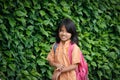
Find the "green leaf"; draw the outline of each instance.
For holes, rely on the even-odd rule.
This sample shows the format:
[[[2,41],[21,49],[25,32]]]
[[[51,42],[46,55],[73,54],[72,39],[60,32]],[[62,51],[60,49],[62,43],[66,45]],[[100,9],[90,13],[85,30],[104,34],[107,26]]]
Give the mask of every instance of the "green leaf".
[[[102,75],[102,71],[98,70],[97,73],[100,79],[101,79]]]
[[[0,24],[4,22],[2,21],[4,20],[0,19]]]
[[[0,29],[4,30],[2,31],[7,30],[6,26],[4,24],[0,24]]]
[[[32,77],[31,80],[38,80],[36,77]]]
[[[18,26],[18,30],[24,31],[24,27],[22,26]]]
[[[31,25],[27,27],[27,30],[31,30],[30,31],[34,29],[34,26]]]
[[[91,62],[91,66],[92,64],[95,68],[97,66],[95,62]]]
[[[27,29],[26,33],[29,37],[31,35],[31,31],[28,31]]]
[[[70,12],[70,8],[67,6],[68,7],[63,7],[63,11],[68,12]]]
[[[23,52],[19,52],[20,55],[21,53],[20,59],[23,64],[27,64],[27,58],[26,58],[23,56],[22,55]]]
[[[17,16],[22,17],[22,16],[25,17],[27,16],[27,13],[20,10],[17,10],[15,13]]]
[[[87,11],[88,10],[83,9],[83,11],[88,18],[90,15]]]
[[[22,70],[22,74],[26,75],[25,76],[29,75],[29,72],[26,70]]]
[[[8,18],[9,22],[9,24],[12,26],[10,27],[14,27],[16,24],[16,22],[14,18]]]
[[[62,13],[64,17],[72,19],[72,18],[69,14],[65,13]]]
[[[12,57],[13,53],[14,54],[12,50],[8,51],[4,51],[4,54],[8,56],[8,57]]]
[[[35,0],[31,2],[34,4],[32,5],[37,5],[39,3],[37,2],[39,1]]]
[[[33,55],[29,56],[33,59],[37,58]]]
[[[41,66],[45,65],[45,62],[44,61],[39,59],[38,61],[37,59],[37,64]]]
[[[82,41],[82,42],[84,45],[85,46],[88,48],[89,48],[93,47],[86,41]]]
[[[33,6],[34,9],[41,9],[41,6],[39,4],[35,4],[37,5]],[[35,1],[34,0],[34,2],[35,2]]]
[[[62,8],[61,10],[60,6],[56,6],[55,8],[58,12],[62,12]]]
[[[15,71],[13,71],[9,69],[7,69],[8,76],[15,76]]]
[[[85,57],[87,60],[92,61],[92,58],[90,56],[86,55]]]
[[[110,69],[108,65],[103,65],[102,68],[108,70]]]
[[[10,14],[10,12],[8,10],[4,9],[1,11],[5,14]]]
[[[31,72],[30,72],[32,75],[37,77],[38,76],[42,76],[35,70],[33,68]]]
[[[26,19],[23,17],[19,18],[15,18],[22,23],[22,26],[25,26],[26,24]]]
[[[3,33],[6,39],[8,40],[9,38],[8,32],[7,34],[5,31]]]
[[[50,37],[50,42],[53,42],[51,43],[55,42],[55,38],[53,36],[51,39]]]
[[[22,51],[24,47],[22,45],[18,45],[18,50]]]
[[[10,64],[8,65],[11,70],[14,71],[16,70],[16,65],[14,64]]]
[[[42,34],[48,37],[48,34],[46,30],[45,32],[45,29],[41,27],[40,28],[40,32],[41,30]]]
[[[82,17],[80,17],[80,20],[83,22],[80,24],[85,25],[87,21],[88,20],[86,20]]]
[[[97,33],[99,31],[97,27],[98,26],[94,26],[94,29]]]
[[[51,79],[52,74],[51,71],[47,70],[48,77]]]
[[[45,11],[41,10],[40,9],[40,14],[41,16],[45,16],[46,15]]]
[[[44,19],[43,24],[46,25],[50,24],[50,20],[45,20]]]
[[[31,2],[26,0],[25,0],[24,5],[26,7],[30,8],[31,6]]]
[[[46,72],[46,68],[42,68],[41,70],[43,74]]]
[[[35,47],[36,52],[37,52],[41,49],[39,47]]]
[[[113,58],[111,59],[116,59],[117,58],[117,54],[114,52],[110,52],[106,54],[108,55],[106,56]]]
[[[19,41],[15,40],[14,42],[17,47],[19,43]]]
[[[100,49],[101,49],[101,50],[106,52],[107,50],[107,48],[102,46]]]

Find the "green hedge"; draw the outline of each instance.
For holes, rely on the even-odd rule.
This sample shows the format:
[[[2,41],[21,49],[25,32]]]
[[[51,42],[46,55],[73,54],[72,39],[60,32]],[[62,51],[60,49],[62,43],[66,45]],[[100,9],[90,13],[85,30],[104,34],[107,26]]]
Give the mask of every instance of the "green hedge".
[[[79,34],[79,46],[85,56],[86,59],[89,65],[89,76],[90,80],[119,80],[120,78],[120,0],[65,0],[67,1],[61,0],[63,1],[57,0],[0,0],[0,79],[5,80],[50,80],[51,78],[53,68],[50,66],[46,60],[46,57],[52,45],[55,40],[55,32],[58,22],[62,19],[66,17],[72,19],[75,23],[77,27],[77,30]]]

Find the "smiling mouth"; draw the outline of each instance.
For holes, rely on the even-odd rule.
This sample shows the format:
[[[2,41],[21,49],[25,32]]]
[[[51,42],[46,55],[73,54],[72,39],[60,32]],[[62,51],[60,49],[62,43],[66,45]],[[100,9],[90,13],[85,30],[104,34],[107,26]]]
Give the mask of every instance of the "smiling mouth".
[[[64,36],[60,37],[63,38],[67,38]]]

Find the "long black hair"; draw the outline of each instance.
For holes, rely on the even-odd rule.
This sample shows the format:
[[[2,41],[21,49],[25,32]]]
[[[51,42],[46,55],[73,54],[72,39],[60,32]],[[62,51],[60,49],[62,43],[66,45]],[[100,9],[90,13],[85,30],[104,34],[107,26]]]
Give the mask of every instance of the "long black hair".
[[[67,18],[63,19],[59,24],[56,32],[56,42],[59,43],[60,42],[59,33],[59,32],[62,27],[62,26],[66,26],[65,27],[68,33],[71,33],[72,37],[71,35],[71,42],[72,44],[75,43],[78,45],[78,38],[76,30],[76,27],[72,20],[71,20]]]

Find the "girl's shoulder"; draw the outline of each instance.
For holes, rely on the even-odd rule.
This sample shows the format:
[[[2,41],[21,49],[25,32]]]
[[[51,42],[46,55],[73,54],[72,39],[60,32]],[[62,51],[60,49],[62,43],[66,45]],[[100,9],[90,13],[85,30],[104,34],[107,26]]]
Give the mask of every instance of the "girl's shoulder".
[[[71,44],[75,47],[77,47],[79,46],[75,43]]]
[[[73,45],[73,49],[78,50],[76,49],[80,50],[79,46],[75,43],[73,44],[71,45]]]

